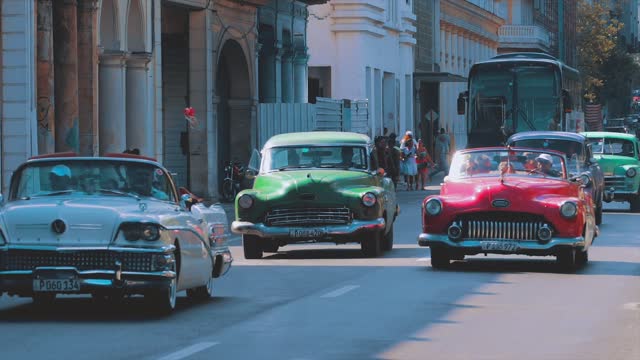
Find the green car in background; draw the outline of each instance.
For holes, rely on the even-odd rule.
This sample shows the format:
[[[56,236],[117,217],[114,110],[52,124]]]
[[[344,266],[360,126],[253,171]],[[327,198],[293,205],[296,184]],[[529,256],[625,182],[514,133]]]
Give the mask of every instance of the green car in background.
[[[614,132],[584,132],[583,134],[588,138],[592,148],[592,154],[596,159],[604,174],[605,182],[605,188],[613,191],[614,195],[613,201],[617,201],[621,202],[628,201],[632,212],[640,212],[640,176],[639,141],[634,135]]]
[[[372,155],[373,143],[368,136],[354,133],[317,131],[313,132],[290,133],[273,136],[264,146],[260,154],[254,152],[251,162],[257,175],[253,187],[239,193],[235,200],[236,219],[232,224],[232,232],[242,234],[245,259],[261,259],[264,252],[277,252],[280,246],[297,243],[316,242],[329,242],[338,244],[359,243],[365,256],[374,257],[393,248],[393,224],[399,212],[394,186],[391,180],[378,170]]]

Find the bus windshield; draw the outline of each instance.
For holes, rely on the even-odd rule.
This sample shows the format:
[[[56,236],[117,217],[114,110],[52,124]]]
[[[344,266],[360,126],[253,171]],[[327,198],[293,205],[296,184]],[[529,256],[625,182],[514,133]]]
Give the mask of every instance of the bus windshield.
[[[512,133],[531,130],[561,130],[561,113],[562,109],[560,76],[558,70],[546,65],[489,64],[479,66],[471,75],[469,93],[469,130],[480,129],[489,129],[506,133]],[[511,66],[507,70],[504,66]]]

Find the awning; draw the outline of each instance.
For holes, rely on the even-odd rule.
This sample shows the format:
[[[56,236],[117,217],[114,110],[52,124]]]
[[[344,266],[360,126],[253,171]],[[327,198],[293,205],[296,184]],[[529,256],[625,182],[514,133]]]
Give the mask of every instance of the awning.
[[[468,79],[465,77],[446,72],[414,72],[413,76],[415,81],[434,82],[464,82],[466,83]]]

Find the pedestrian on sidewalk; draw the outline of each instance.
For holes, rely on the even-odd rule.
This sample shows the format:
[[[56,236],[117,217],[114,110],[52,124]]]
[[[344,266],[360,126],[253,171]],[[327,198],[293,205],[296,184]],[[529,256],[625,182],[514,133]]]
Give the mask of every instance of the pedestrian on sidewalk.
[[[446,133],[444,128],[440,128],[440,134],[436,138],[436,143],[435,141],[436,148],[436,152],[438,160],[439,165],[439,169],[445,172],[445,176],[449,171],[449,162],[448,158],[450,151],[451,141],[449,135]]]
[[[417,176],[417,180],[416,184],[420,183],[419,189],[424,190],[425,188],[425,184],[430,182],[429,174],[430,168],[433,168],[434,164],[432,159],[423,143],[422,139],[418,140],[417,154],[417,158],[416,160],[418,173]]]
[[[394,132],[389,135],[387,147],[388,145],[389,151],[391,157],[392,164],[390,167],[391,171],[389,175],[392,180],[394,184],[395,189],[397,190],[399,175],[400,177],[401,157],[401,153],[398,147],[396,147],[396,142],[397,136]]]
[[[417,151],[416,146],[414,142],[413,135],[411,131],[407,131],[401,142],[400,151],[401,149],[402,159],[401,172],[407,184],[407,191],[416,190],[418,185],[416,177],[417,175],[417,170],[416,155]],[[413,187],[415,182],[415,188]]]

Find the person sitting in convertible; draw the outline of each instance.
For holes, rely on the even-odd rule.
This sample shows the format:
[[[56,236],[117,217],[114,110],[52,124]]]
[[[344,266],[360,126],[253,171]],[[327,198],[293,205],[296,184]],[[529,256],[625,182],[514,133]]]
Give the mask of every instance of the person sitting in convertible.
[[[552,168],[553,162],[551,155],[547,154],[540,154],[536,159],[538,164],[537,168],[535,172],[554,177],[561,177],[561,173],[558,171]]]

